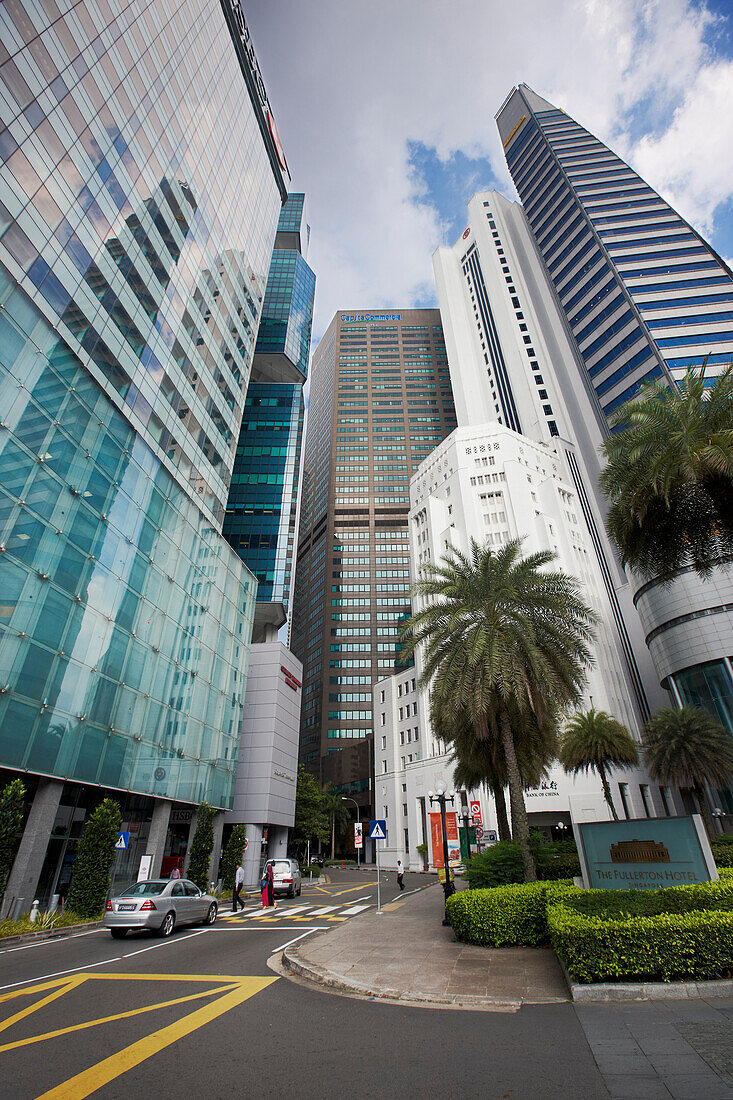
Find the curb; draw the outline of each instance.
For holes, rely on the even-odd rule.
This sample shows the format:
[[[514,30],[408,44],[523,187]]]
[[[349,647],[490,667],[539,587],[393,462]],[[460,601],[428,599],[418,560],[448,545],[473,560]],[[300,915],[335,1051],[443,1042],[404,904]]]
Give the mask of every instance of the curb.
[[[519,1009],[523,1003],[522,999],[508,1000],[492,1000],[475,995],[455,995],[449,998],[427,993],[402,993],[398,990],[388,989],[374,989],[362,983],[346,983],[335,977],[328,971],[298,957],[297,949],[287,949],[282,952],[281,961],[283,969],[298,977],[338,993],[382,1001],[388,1003],[411,1004],[449,1008],[463,1007],[515,1011]]]
[[[568,980],[571,996],[574,1002],[580,1003],[626,1001],[652,1001],[689,1000],[723,997],[733,997],[733,980],[727,979],[698,982],[684,982],[612,983],[580,984]]]
[[[4,937],[0,937],[0,952],[10,946],[41,941],[71,935],[78,932],[87,930],[91,931],[103,927],[103,920],[98,920],[74,924],[52,929],[36,932],[22,933]]]

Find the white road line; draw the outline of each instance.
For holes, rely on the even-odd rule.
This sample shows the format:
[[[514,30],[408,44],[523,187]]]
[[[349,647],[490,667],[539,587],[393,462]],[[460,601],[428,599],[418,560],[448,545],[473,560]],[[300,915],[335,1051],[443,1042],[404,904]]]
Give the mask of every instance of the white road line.
[[[343,915],[354,915],[364,911],[370,907],[370,905],[354,905],[342,911]]]
[[[291,940],[286,943],[281,945],[275,949],[273,953],[275,953],[282,950],[315,931],[317,929],[310,929],[305,931],[300,935]]]
[[[332,906],[320,907],[312,909],[310,915],[319,916],[334,912],[342,907],[340,905]]]
[[[274,932],[278,932],[282,930],[296,930],[302,926],[295,926],[279,925],[275,928],[270,929],[261,925],[255,926],[219,927],[210,928],[206,931],[218,932],[222,931],[233,932],[245,931]],[[330,930],[329,926],[313,926],[307,930],[308,932],[321,930],[326,931]]]
[[[4,953],[16,952],[47,945],[60,940],[65,941],[106,931],[104,928],[97,928],[90,931],[73,934],[66,936],[59,936],[53,937],[40,941],[12,948],[4,949]]]
[[[78,967],[38,976],[2,986],[0,986],[0,990],[10,989],[27,984],[45,981],[49,979],[79,972],[85,970],[110,964],[157,947],[161,947],[180,942],[193,936],[202,934],[207,930],[201,930],[188,936],[165,940],[164,942],[132,953],[94,962]]]
[[[356,904],[360,902],[366,901],[372,898],[373,898],[374,895],[370,894],[365,896],[358,899],[354,899],[353,903],[351,904]]]

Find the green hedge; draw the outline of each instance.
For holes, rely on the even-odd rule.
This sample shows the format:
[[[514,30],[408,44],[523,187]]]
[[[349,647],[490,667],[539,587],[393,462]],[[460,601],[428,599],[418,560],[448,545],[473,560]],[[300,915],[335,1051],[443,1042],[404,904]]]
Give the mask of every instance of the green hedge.
[[[548,939],[547,907],[576,888],[569,882],[542,882],[514,884],[489,889],[467,890],[455,894],[447,900],[446,914],[458,938],[466,942],[486,946],[535,946]]]
[[[733,868],[733,837],[725,836],[721,836],[712,842],[711,847],[714,859],[718,868]]]
[[[729,976],[733,970],[733,884],[726,875],[722,882],[670,888],[654,891],[583,891],[556,897],[548,904],[547,921],[553,946],[571,976],[582,983],[622,980],[708,979]]]

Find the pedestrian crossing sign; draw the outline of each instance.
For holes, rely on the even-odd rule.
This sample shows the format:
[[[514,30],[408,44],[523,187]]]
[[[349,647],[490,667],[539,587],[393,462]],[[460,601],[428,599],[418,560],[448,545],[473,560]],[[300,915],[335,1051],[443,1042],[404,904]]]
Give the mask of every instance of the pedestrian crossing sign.
[[[377,819],[375,820],[370,820],[369,829],[369,835],[370,839],[377,840],[381,839],[386,840],[386,819]]]
[[[126,831],[118,833],[118,839],[115,845],[115,850],[126,850],[129,843],[130,832]]]

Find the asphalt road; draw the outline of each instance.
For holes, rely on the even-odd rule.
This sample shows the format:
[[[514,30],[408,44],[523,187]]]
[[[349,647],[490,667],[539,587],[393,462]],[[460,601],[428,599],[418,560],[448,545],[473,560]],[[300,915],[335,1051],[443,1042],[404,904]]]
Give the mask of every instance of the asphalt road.
[[[280,901],[277,913],[263,915],[253,908],[233,919],[225,910],[213,929],[183,928],[166,941],[144,932],[116,942],[103,930],[0,952],[0,1095],[6,1100],[144,1097],[368,1097],[437,1095],[525,1100],[552,1098],[595,1100],[608,1094],[571,1005],[528,1006],[513,1014],[402,1007],[335,996],[279,978],[266,965],[268,957],[293,940],[333,926],[335,921],[354,919],[376,902],[375,874],[348,870],[331,872],[330,884],[304,888],[301,898]],[[397,897],[395,875],[383,875],[383,903]],[[425,886],[424,877],[407,875],[405,892]]]

